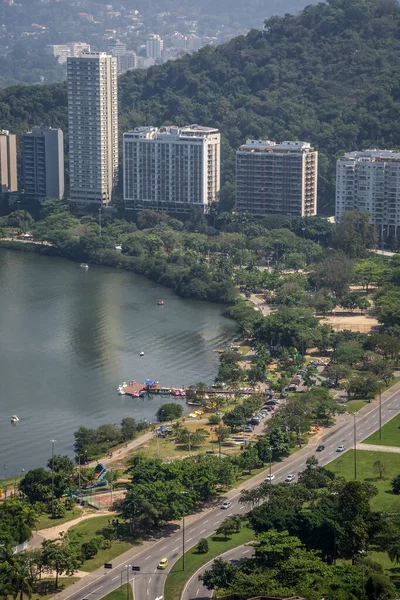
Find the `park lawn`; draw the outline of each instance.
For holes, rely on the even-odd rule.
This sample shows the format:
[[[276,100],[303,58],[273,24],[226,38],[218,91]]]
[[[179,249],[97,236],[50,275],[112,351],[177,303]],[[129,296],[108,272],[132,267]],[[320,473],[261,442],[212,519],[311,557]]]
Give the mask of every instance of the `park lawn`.
[[[400,454],[385,452],[381,452],[362,450],[357,450],[357,479],[360,481],[366,481],[376,486],[380,494],[371,499],[371,506],[372,510],[378,510],[387,511],[392,509],[394,504],[399,503],[399,497],[391,493],[391,488],[390,483],[392,478],[400,473]],[[326,467],[337,475],[343,476],[348,480],[354,479],[354,450],[349,450],[327,465]],[[379,475],[374,471],[373,464],[379,460],[387,466],[387,472],[382,480],[379,479]]]
[[[103,600],[133,600],[132,590],[131,586],[124,584],[121,589],[121,587],[120,587],[112,592],[111,592],[104,597],[103,596]]]
[[[59,518],[53,518],[48,514],[42,514],[39,518],[36,527],[38,531],[49,528],[57,526],[63,524],[81,516],[83,511],[80,507],[76,506],[71,510],[67,511],[65,517]]]
[[[395,563],[390,560],[386,552],[368,551],[368,558],[380,564],[383,568],[385,572],[392,580],[398,589],[400,588],[400,565]]]
[[[375,444],[389,446],[393,446],[400,447],[400,414],[393,413],[394,417],[386,424],[382,428],[382,439],[379,438],[379,431],[375,432],[362,442],[364,443],[369,444]]]
[[[367,404],[367,401],[361,400],[349,400],[344,404],[342,405],[348,413],[352,414],[356,413]]]
[[[185,571],[182,570],[182,557],[174,564],[166,579],[164,591],[164,600],[180,600],[185,584],[199,568],[210,560],[235,547],[251,541],[255,538],[254,531],[244,525],[240,532],[231,536],[227,541],[214,534],[207,538],[209,545],[208,553],[200,554],[196,551],[197,544],[185,553]]]
[[[109,549],[100,549],[94,558],[85,561],[81,566],[81,570],[90,572],[100,567],[105,563],[110,562],[116,557],[128,550],[140,541],[131,538],[121,540],[113,540]],[[97,536],[101,535],[101,531],[114,516],[105,515],[86,520],[79,523],[70,529],[68,534],[71,541],[75,541],[82,544]]]

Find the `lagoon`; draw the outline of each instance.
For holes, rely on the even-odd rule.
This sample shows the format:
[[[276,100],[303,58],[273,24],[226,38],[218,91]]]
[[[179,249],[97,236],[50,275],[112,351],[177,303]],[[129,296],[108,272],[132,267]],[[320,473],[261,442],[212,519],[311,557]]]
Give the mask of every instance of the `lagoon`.
[[[218,355],[215,351],[231,339],[237,327],[233,321],[224,317],[222,306],[179,298],[170,290],[134,274],[109,268],[92,266],[86,271],[68,260],[0,249],[0,479],[43,465],[51,455],[51,438],[56,440],[55,453],[73,455],[73,432],[81,426],[94,428],[104,423],[119,423],[126,416],[152,421],[158,407],[169,398],[137,399],[117,395],[117,386],[121,381],[155,379],[165,386],[183,386],[199,381],[211,383],[218,369]],[[14,413],[21,419],[16,426],[11,425],[10,418]],[[164,306],[156,305],[159,299],[164,300]]]

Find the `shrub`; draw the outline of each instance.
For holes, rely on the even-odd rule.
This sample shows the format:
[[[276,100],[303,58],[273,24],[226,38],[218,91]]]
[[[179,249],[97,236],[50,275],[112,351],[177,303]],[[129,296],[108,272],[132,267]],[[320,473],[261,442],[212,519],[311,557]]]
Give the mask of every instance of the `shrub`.
[[[95,537],[87,542],[83,543],[81,547],[81,553],[83,560],[86,560],[94,558],[98,552],[99,549],[98,542]]]
[[[207,553],[209,549],[209,544],[207,539],[205,538],[201,538],[199,541],[197,548],[197,551],[200,553]]]
[[[393,494],[399,495],[400,493],[400,475],[398,475],[394,477],[391,482],[391,486]]]

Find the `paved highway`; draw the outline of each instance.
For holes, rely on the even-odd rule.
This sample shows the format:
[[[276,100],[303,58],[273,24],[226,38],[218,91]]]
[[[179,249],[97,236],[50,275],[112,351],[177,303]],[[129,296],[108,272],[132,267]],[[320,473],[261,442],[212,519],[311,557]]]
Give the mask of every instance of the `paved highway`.
[[[208,590],[198,579],[199,575],[211,568],[214,559],[212,559],[198,570],[187,583],[182,595],[182,600],[211,600],[213,594],[212,590]],[[235,548],[220,555],[221,558],[234,564],[240,563],[242,559],[251,557],[254,553],[254,548],[244,545]]]
[[[130,580],[134,579],[135,600],[161,600],[167,573],[174,563],[182,554],[182,528],[172,528],[170,533],[161,539],[146,543],[141,547],[133,549],[113,561],[113,569],[106,572],[100,569],[55,597],[58,600],[98,600],[120,585],[122,575],[124,582],[128,573]],[[339,416],[339,424],[317,440],[312,441],[298,452],[273,467],[272,471],[275,475],[274,483],[283,482],[289,473],[295,474],[304,469],[307,458],[315,453],[317,444],[321,443],[325,444],[325,450],[316,454],[321,465],[325,465],[333,460],[339,455],[336,450],[339,445],[344,445],[347,450],[353,446],[354,434],[354,419],[352,415]],[[198,542],[200,538],[210,536],[225,518],[236,514],[243,515],[248,508],[238,502],[241,490],[254,488],[262,483],[269,470],[267,469],[229,492],[220,500],[229,499],[233,505],[227,510],[221,510],[220,505],[203,511],[197,515],[186,518],[185,537],[185,549],[187,550]],[[363,416],[356,417],[357,441],[361,441],[379,428],[379,405]],[[395,386],[394,391],[390,390],[382,396],[382,425],[390,420],[400,408],[400,386]],[[160,571],[156,568],[160,560],[165,557],[169,559],[169,567],[164,571]],[[130,571],[129,565],[140,565],[141,571],[135,574]]]

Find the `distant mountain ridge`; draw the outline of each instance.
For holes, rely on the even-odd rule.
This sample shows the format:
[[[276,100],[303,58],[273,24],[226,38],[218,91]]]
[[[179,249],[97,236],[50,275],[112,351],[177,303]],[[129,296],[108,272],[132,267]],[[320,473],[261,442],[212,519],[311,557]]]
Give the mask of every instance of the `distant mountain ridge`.
[[[220,127],[223,136],[222,149],[222,182],[221,199],[226,209],[233,204],[235,150],[246,138],[301,139],[309,141],[320,150],[319,196],[321,209],[332,211],[334,195],[335,159],[344,151],[370,147],[396,148],[400,146],[400,7],[394,0],[332,0],[327,3],[308,7],[298,16],[273,17],[267,20],[263,31],[253,31],[216,48],[208,47],[191,56],[143,71],[133,71],[120,78],[120,131],[144,124],[183,123],[198,123]],[[66,128],[66,87],[62,85],[6,89],[0,93],[0,126],[20,133],[29,126],[43,121]]]

